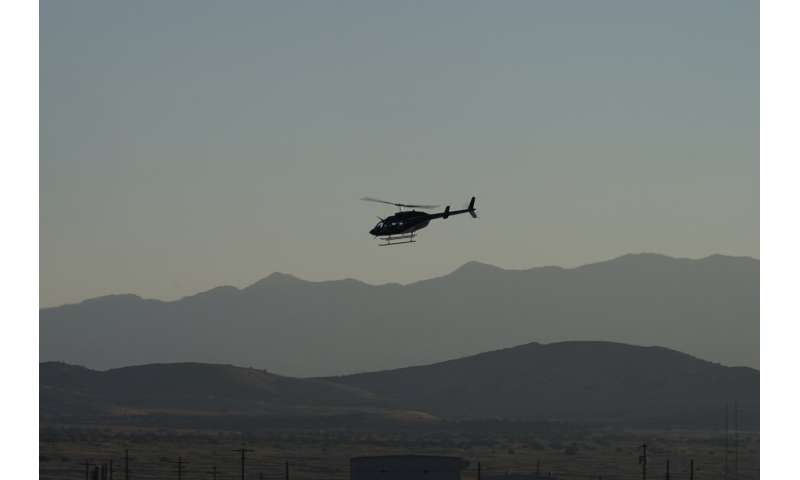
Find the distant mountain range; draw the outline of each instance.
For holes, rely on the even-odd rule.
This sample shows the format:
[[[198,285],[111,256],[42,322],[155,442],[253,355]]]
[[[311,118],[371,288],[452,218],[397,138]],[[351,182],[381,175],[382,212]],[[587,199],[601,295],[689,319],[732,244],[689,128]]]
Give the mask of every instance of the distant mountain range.
[[[278,272],[246,288],[220,287],[175,301],[146,300],[134,295],[113,295],[40,311],[40,361],[54,360],[103,369],[135,364],[194,361],[246,365],[294,376],[323,376],[430,363],[532,341],[598,340],[664,346],[725,365],[759,367],[759,261],[752,258],[715,255],[695,260],[652,254],[636,254],[574,268],[544,267],[512,271],[472,261],[446,276],[409,284],[370,285],[351,279],[321,282],[306,281]]]
[[[55,415],[107,415],[138,416],[150,414],[187,416],[235,418],[239,415],[307,416],[339,416],[359,412],[417,421],[458,420],[497,418],[513,420],[551,420],[668,427],[718,427],[725,402],[739,401],[743,428],[758,428],[759,372],[745,367],[725,367],[661,347],[642,347],[606,342],[564,342],[545,345],[534,343],[429,365],[336,377],[301,379],[284,377],[249,368],[197,363],[143,365],[100,372],[56,362],[40,363],[40,413],[45,417]]]

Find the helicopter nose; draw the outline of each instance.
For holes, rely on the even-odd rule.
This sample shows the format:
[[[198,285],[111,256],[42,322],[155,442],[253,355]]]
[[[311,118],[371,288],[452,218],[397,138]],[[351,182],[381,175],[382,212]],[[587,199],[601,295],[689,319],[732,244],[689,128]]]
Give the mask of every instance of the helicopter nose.
[[[378,229],[374,228],[370,230],[369,233],[374,236],[376,235],[376,230]]]

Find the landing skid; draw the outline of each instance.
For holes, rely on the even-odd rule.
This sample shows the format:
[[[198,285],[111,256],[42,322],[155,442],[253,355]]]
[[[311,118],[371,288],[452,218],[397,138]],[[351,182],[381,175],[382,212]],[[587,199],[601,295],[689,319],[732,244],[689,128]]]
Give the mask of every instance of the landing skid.
[[[379,244],[379,246],[387,246],[403,244],[412,243],[416,243],[415,236],[416,238],[416,234],[412,233],[408,234],[394,236],[380,237],[386,243]]]

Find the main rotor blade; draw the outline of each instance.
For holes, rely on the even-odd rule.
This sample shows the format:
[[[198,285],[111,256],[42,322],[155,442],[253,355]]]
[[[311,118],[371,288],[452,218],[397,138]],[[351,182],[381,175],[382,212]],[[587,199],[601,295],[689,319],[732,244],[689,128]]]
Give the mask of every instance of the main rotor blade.
[[[392,205],[398,205],[397,203],[391,202],[370,197],[362,197],[361,200],[366,201],[381,203]]]
[[[366,201],[381,203],[392,205],[400,207],[430,209],[439,207],[439,205],[425,205],[409,204],[397,203],[383,200],[371,197],[362,197],[361,200]]]
[[[399,205],[405,207],[409,208],[413,208],[430,209],[437,208],[441,205],[424,205],[404,204]]]

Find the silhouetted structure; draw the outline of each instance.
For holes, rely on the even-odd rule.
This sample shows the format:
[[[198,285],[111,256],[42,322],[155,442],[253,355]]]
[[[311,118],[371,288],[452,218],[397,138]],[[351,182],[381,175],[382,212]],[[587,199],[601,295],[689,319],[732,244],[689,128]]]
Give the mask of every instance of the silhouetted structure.
[[[96,465],[92,463],[88,460],[86,460],[81,464],[84,466],[85,470],[85,480],[90,480],[90,468]],[[92,469],[91,474],[93,474],[94,473]]]
[[[183,468],[186,464],[186,461],[180,456],[179,455],[177,461],[167,461],[167,463],[172,463],[176,465],[177,471],[177,478],[178,480],[182,480],[183,474]]]
[[[124,464],[125,480],[129,480],[129,465],[131,458],[129,455],[129,450],[127,449],[125,450],[124,459]]]
[[[237,449],[232,451],[237,452],[241,455],[240,461],[241,459],[241,479],[244,480],[245,478],[245,466],[246,454],[247,452],[251,452],[254,450],[247,449],[243,447],[244,448]]]
[[[556,480],[559,478],[551,474],[545,475],[538,473],[511,473],[503,475],[485,476],[484,475],[483,480]]]
[[[639,462],[642,467],[642,480],[646,480],[647,476],[647,444],[641,445],[642,453],[639,458]]]
[[[356,457],[351,459],[351,480],[460,480],[462,471],[470,463],[458,457],[417,455],[397,455],[395,456],[378,456]]]

